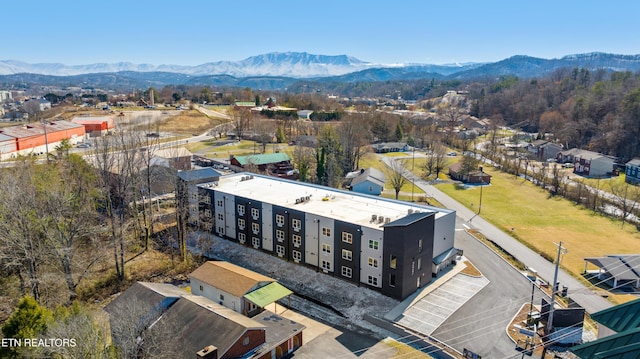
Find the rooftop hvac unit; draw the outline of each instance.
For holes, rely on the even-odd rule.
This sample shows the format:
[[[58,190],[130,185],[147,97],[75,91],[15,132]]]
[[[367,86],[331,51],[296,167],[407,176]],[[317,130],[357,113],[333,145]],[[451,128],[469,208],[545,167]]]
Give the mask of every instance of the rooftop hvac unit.
[[[385,219],[385,224],[386,224],[390,223],[390,219],[391,218],[387,217]]]
[[[384,220],[384,216],[380,215],[378,215],[378,223],[382,223]]]
[[[305,199],[307,201],[309,201],[311,196],[309,195],[310,196],[306,196]]]
[[[301,203],[299,198],[296,198],[295,203],[297,204]]]
[[[242,175],[240,178],[240,181],[244,181],[245,179],[244,175],[243,177]]]
[[[305,201],[305,197],[300,197],[299,201],[300,199],[300,203],[306,202]]]
[[[248,178],[249,179],[254,179],[254,176],[253,175],[249,175]]]
[[[371,222],[373,222],[377,221],[377,216],[376,214],[372,214],[371,217]]]
[[[414,210],[412,209],[408,209],[408,214],[410,214],[408,215],[413,214]]]

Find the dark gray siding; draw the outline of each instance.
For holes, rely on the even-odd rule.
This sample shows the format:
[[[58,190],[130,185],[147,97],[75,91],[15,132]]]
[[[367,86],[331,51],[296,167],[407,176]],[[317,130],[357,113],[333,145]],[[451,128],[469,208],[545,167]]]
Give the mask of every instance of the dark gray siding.
[[[432,277],[432,270],[433,249],[435,214],[425,214],[416,220],[397,225],[393,223],[384,227],[383,267],[382,272],[383,282],[382,293],[391,297],[402,300],[419,288],[424,286],[430,282]],[[392,266],[392,258],[395,258],[395,270]],[[418,247],[422,239],[422,248]],[[417,268],[420,261],[421,269]]]
[[[334,253],[334,264],[335,262],[334,274],[337,276],[356,283],[359,283],[360,273],[360,253],[361,233],[360,226],[350,223],[339,221],[334,221],[335,245],[336,249]],[[343,233],[350,237],[351,243],[346,242],[343,237]],[[351,272],[351,276],[346,275],[343,271],[343,267],[348,269]],[[345,254],[350,254],[351,259],[343,258],[344,251],[349,251]]]

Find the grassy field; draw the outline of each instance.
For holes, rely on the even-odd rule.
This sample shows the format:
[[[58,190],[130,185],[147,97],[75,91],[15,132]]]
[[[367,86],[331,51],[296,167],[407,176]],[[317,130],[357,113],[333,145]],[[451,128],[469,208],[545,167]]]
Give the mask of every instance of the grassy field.
[[[562,242],[569,252],[563,256],[561,265],[578,278],[584,269],[584,258],[609,254],[628,253],[640,253],[640,234],[634,226],[628,225],[621,227],[621,223],[593,213],[561,198],[552,197],[545,191],[522,179],[496,171],[491,168],[485,168],[486,172],[493,176],[491,185],[483,187],[482,208],[482,216],[505,231],[510,232],[521,241],[547,258],[554,258],[557,250],[555,243]],[[469,208],[477,209],[480,197],[480,187],[466,189],[455,184],[440,184],[438,188]]]
[[[216,125],[221,123],[221,120],[212,119],[195,110],[187,110],[183,111],[179,111],[178,114],[167,119],[159,122],[159,130],[162,132],[168,132],[178,134],[200,134],[206,132]]]

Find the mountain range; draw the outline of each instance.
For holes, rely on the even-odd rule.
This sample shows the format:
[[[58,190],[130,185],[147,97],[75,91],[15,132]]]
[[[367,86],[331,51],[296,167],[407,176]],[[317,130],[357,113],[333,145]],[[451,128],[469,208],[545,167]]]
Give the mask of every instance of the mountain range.
[[[589,70],[622,71],[640,71],[640,55],[622,55],[602,53],[593,53],[570,55],[557,59],[545,59],[520,55],[492,63],[472,63],[443,65],[421,64],[375,64],[345,55],[332,56],[311,54],[304,52],[287,52],[283,53],[271,53],[255,56],[239,61],[223,61],[207,63],[195,66],[136,64],[125,62],[67,66],[63,64],[51,63],[30,64],[11,60],[0,61],[0,84],[25,83],[37,83],[43,85],[75,86],[79,85],[132,87],[161,86],[170,84],[236,86],[266,89],[283,89],[298,81],[327,82],[353,82],[396,81],[422,79],[457,79],[461,80],[511,75],[528,78],[545,76],[561,68],[585,68]]]

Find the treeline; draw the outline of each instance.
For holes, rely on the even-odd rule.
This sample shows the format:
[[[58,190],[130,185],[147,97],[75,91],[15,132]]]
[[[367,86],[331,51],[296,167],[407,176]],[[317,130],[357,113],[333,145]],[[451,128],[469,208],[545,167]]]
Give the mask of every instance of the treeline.
[[[591,72],[585,69],[557,70],[551,77],[539,79],[518,79],[514,77],[505,77],[492,84],[473,83],[468,86],[470,90],[470,100],[475,101],[472,107],[472,114],[479,117],[489,117],[508,126],[514,126],[523,130],[551,134],[553,139],[569,148],[576,147],[591,150],[618,157],[622,160],[630,159],[640,154],[640,75],[629,72],[618,72],[608,73],[604,71]]]

